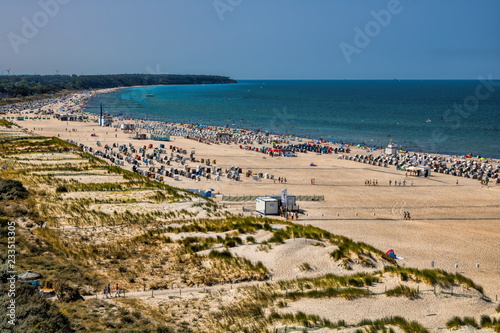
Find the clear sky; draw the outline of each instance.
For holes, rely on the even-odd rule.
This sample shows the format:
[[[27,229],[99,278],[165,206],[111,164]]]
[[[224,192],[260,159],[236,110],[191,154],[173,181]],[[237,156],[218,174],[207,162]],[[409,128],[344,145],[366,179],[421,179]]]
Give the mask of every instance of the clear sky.
[[[480,75],[500,78],[500,0],[386,0],[376,1],[352,0],[72,0],[0,0],[0,73],[6,73],[7,68],[16,74],[55,74],[56,68],[62,74],[150,73],[205,74],[226,75],[236,79],[416,79],[475,79]]]

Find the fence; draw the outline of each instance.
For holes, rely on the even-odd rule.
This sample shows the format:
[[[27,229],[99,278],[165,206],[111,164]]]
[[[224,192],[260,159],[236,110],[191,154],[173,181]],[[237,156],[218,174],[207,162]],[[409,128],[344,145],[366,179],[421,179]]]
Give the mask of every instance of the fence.
[[[247,195],[245,196],[222,196],[222,201],[235,202],[243,202],[254,201],[258,197],[262,197],[264,196]],[[324,201],[324,195],[298,195],[300,196],[296,196],[296,201]]]

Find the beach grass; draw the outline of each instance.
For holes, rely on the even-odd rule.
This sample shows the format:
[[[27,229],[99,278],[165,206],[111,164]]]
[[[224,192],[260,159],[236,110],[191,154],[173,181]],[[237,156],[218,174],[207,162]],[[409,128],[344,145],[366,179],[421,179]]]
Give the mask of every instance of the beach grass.
[[[402,296],[406,297],[411,300],[414,300],[419,298],[420,293],[418,289],[409,287],[409,286],[404,285],[400,285],[392,289],[386,291],[385,294],[388,296]]]

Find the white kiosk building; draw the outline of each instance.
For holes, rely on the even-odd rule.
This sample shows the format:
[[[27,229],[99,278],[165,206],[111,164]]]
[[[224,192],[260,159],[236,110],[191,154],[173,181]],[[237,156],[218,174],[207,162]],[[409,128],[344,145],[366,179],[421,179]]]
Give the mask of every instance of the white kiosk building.
[[[389,146],[385,147],[385,154],[392,155],[396,155],[397,153],[397,145],[392,142],[392,140],[390,140],[388,145]]]

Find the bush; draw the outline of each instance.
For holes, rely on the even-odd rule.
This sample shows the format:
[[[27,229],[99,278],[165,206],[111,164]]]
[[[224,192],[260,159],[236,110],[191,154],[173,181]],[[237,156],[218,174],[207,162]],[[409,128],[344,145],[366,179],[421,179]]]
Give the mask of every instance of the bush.
[[[62,185],[58,186],[56,189],[56,193],[64,193],[68,192],[68,190],[66,186]]]
[[[14,180],[10,180],[0,179],[0,200],[10,200],[23,199],[27,198],[29,194],[27,190],[20,181]]]
[[[254,237],[252,236],[247,236],[246,239],[247,243],[255,243],[256,241]]]
[[[53,286],[55,292],[58,299],[65,302],[72,302],[82,300],[84,300],[80,293],[78,288],[77,287],[73,287],[62,281],[56,281]]]
[[[4,315],[0,316],[0,330],[3,332],[49,332],[60,333],[74,332],[70,327],[69,319],[62,314],[54,303],[47,300],[45,297],[38,294],[36,289],[26,283],[21,283],[17,282],[15,296],[16,304],[16,317],[15,326],[8,323],[9,317]],[[2,283],[0,286],[0,307],[5,310],[10,300],[8,293],[9,284]]]
[[[231,252],[227,250],[221,251],[213,250],[209,253],[208,257],[212,259],[218,258],[221,259],[228,259],[233,257]]]

